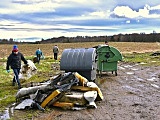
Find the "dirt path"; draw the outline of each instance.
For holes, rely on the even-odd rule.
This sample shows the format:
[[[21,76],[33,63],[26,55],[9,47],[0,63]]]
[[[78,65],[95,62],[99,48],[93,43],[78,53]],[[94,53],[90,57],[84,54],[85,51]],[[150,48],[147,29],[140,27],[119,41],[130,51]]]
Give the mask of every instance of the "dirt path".
[[[67,110],[63,110],[55,108],[54,107],[52,112],[47,114],[43,113],[36,118],[33,119],[36,120],[160,120],[160,66],[144,67],[140,65],[136,64],[131,64],[123,63],[123,62],[118,65],[119,69],[118,72],[118,76],[113,75],[115,74],[107,73],[103,74],[102,78],[99,79],[101,80],[96,81],[100,88],[102,92],[104,97],[103,101],[96,102],[97,106],[97,109],[88,109],[77,111]]]

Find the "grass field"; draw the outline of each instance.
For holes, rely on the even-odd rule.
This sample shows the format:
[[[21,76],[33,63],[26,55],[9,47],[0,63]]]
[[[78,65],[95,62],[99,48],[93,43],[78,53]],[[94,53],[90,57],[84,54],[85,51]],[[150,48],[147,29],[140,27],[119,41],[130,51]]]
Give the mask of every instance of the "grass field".
[[[146,65],[160,65],[160,56],[150,56],[151,53],[158,51],[160,51],[160,43],[144,43],[124,42],[110,42],[109,44],[114,47],[118,49],[122,54],[124,58],[123,59],[124,62],[133,62],[138,63],[142,62],[149,63]],[[43,52],[45,57],[47,57],[43,60],[42,60],[40,65],[36,64],[35,65],[37,66],[38,70],[38,74],[37,74],[33,76],[28,80],[23,82],[22,85],[26,84],[30,82],[39,82],[45,80],[47,80],[54,71],[52,70],[51,66],[55,60],[53,60],[53,54],[52,49],[55,44],[19,44],[18,47],[20,52],[23,53],[26,58],[27,59],[31,59],[34,57],[36,49],[39,47]],[[11,53],[12,47],[14,45],[7,45],[1,44],[0,47],[1,52],[0,53],[0,65],[1,63],[0,70],[0,111],[4,110],[7,106],[15,102],[15,95],[17,91],[17,87],[11,86],[11,82],[13,77],[13,72],[12,72],[8,74],[5,69],[5,65],[7,58],[7,56]],[[103,42],[87,42],[83,43],[56,43],[60,49],[59,57],[62,53],[64,49],[69,48],[88,48],[96,46],[100,44],[103,44]]]

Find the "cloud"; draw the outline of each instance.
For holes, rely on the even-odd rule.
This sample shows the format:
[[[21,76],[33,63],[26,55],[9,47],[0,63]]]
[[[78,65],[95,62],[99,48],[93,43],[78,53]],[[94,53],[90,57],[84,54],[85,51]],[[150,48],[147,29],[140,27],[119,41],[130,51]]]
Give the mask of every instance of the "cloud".
[[[132,1],[124,0],[123,1],[117,0],[112,1],[102,0],[94,0],[90,1],[84,0],[6,0],[0,3],[0,38],[6,38],[10,37],[15,38],[48,38],[62,36],[79,36],[79,35],[83,36],[107,35],[131,32],[144,32],[145,30],[150,31],[154,31],[151,29],[157,30],[155,31],[160,31],[157,27],[160,23],[160,9],[159,0],[153,0],[155,1],[148,0],[142,1],[136,0]]]
[[[158,6],[154,6],[149,9],[153,10],[160,10],[160,5],[156,5]]]
[[[43,1],[41,0],[41,3],[40,1],[38,2],[31,2],[34,0],[29,1],[30,4],[28,4],[28,0],[24,1],[24,0],[19,1],[21,0],[16,1],[18,0],[14,1],[13,0],[12,4],[10,3],[8,7],[2,8],[0,8],[0,14],[13,14],[22,13],[20,14],[27,13],[39,12],[50,11],[54,11],[54,7],[55,8],[59,5],[55,3],[54,4],[51,2],[47,1]]]
[[[118,6],[114,9],[113,14],[114,16],[128,18],[160,18],[160,5],[152,7],[150,7],[150,6],[146,4],[143,9],[138,9],[138,11],[134,10],[128,6]]]
[[[147,7],[149,6],[146,7],[145,5],[144,9],[139,9],[139,11],[138,12],[134,10],[133,10],[128,6],[118,6],[114,9],[113,13],[118,16],[122,17],[131,18],[143,17],[147,17],[149,15],[149,11]]]

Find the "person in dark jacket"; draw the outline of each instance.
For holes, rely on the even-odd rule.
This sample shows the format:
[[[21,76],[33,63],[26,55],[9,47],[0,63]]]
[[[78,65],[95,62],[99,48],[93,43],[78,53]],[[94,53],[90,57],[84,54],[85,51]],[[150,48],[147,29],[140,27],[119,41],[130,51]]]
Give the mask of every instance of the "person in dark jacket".
[[[18,49],[17,45],[14,45],[13,48],[12,52],[9,56],[7,60],[7,62],[6,69],[9,74],[10,70],[9,68],[10,66],[14,73],[14,76],[12,84],[14,86],[16,82],[17,82],[19,90],[21,88],[21,84],[19,79],[19,75],[21,67],[21,60],[25,63],[23,64],[27,64],[27,60],[24,58],[23,54],[18,51]]]

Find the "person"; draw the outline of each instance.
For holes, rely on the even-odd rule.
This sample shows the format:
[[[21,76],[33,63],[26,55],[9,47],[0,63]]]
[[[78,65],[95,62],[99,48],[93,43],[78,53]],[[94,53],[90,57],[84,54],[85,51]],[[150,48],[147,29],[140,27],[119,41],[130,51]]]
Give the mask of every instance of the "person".
[[[19,90],[21,88],[21,84],[19,79],[19,75],[21,67],[21,59],[27,66],[27,61],[24,57],[23,54],[18,51],[18,49],[17,45],[14,45],[13,48],[12,52],[9,56],[7,60],[7,62],[6,69],[9,74],[10,70],[9,68],[11,67],[11,69],[12,69],[14,73],[14,77],[12,83],[12,84],[14,87],[16,82],[18,85]]]
[[[105,42],[105,45],[109,46],[107,39]]]
[[[59,51],[59,49],[57,45],[56,44],[53,48],[54,59],[57,60],[58,55]]]
[[[42,51],[41,52],[40,48],[37,49],[35,54],[36,54],[38,65],[40,62],[41,56],[44,57]]]

